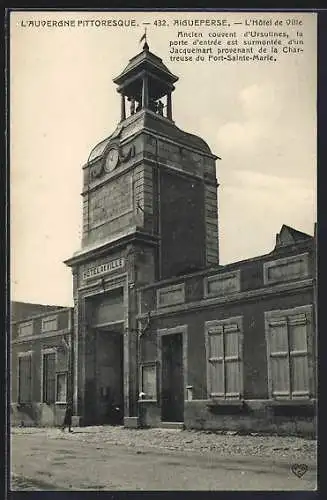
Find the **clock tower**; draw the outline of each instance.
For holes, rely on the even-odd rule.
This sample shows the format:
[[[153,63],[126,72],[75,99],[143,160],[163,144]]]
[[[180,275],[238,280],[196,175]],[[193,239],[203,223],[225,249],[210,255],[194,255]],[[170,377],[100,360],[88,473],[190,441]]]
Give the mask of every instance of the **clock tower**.
[[[204,140],[177,127],[173,118],[172,96],[178,77],[171,73],[160,58],[151,52],[146,40],[142,51],[131,59],[123,71],[113,80],[120,96],[120,120],[112,134],[94,147],[83,169],[83,231],[81,248],[65,263],[72,268],[74,295],[74,389],[74,412],[81,416],[85,424],[109,422],[116,418],[127,425],[136,415],[138,394],[137,338],[138,334],[137,309],[137,291],[140,286],[203,269],[219,264],[218,241],[217,187],[215,162],[217,158]],[[119,408],[114,415],[112,407]]]

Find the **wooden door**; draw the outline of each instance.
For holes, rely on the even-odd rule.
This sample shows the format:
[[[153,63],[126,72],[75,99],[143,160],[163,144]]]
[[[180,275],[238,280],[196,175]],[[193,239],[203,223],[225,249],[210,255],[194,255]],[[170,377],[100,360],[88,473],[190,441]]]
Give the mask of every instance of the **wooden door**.
[[[162,336],[162,392],[161,396],[162,406],[162,421],[177,422],[183,422],[184,418],[184,397],[183,362],[183,341],[182,334],[171,334]]]

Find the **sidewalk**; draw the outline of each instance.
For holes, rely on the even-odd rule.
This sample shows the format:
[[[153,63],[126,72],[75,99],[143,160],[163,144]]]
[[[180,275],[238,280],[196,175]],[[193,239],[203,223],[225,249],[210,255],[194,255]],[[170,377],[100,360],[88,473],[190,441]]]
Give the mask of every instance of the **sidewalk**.
[[[120,445],[135,448],[149,447],[154,448],[181,451],[197,451],[201,453],[213,452],[222,457],[260,457],[268,459],[296,463],[316,463],[317,441],[296,437],[289,437],[258,435],[248,435],[244,436],[233,433],[217,434],[209,431],[175,430],[153,428],[149,429],[128,429],[121,427],[101,426],[75,427],[72,433],[64,432],[57,428],[12,428],[12,435],[18,435],[28,434],[43,435],[48,439],[62,439],[83,442],[92,445]]]

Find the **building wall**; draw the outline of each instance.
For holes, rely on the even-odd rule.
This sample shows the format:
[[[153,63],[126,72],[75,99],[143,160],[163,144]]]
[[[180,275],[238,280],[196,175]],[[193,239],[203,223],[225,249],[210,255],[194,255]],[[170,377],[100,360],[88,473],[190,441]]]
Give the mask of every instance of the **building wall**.
[[[204,267],[205,259],[204,253],[205,249],[204,200],[204,190],[203,185],[199,180],[180,177],[167,171],[162,171],[160,177],[160,191],[161,241],[161,275],[163,279],[183,273],[188,272],[192,269],[198,269]]]
[[[67,349],[63,343],[63,335],[68,341],[72,331],[73,324],[72,322],[73,310],[70,308],[56,308],[44,314],[25,318],[24,320],[13,322],[12,327],[11,362],[11,421],[12,425],[19,425],[23,423],[25,425],[60,425],[62,422],[66,406],[64,402],[56,402],[52,404],[48,404],[43,401],[43,361],[42,363],[43,350],[52,349],[56,352],[56,378],[58,373],[65,373],[67,382],[67,392],[69,381],[69,357]],[[23,354],[31,351],[31,401],[22,403],[19,400],[19,357]],[[42,320],[49,318],[57,317],[57,329],[49,332],[42,332]],[[33,322],[33,334],[28,336],[20,334],[20,326],[28,323]]]
[[[206,153],[194,150],[194,145],[184,146],[178,140],[185,135],[173,126],[176,135],[167,136],[162,118],[151,120],[152,114],[143,113],[128,117],[112,136],[95,148],[83,170],[83,226],[82,249],[66,262],[74,271],[75,337],[76,363],[75,370],[75,411],[87,421],[96,413],[97,399],[96,361],[99,349],[92,323],[92,312],[99,306],[91,301],[90,296],[102,297],[114,286],[124,287],[123,314],[119,316],[124,332],[124,408],[126,416],[134,417],[137,410],[137,343],[135,339],[136,323],[136,288],[153,282],[161,276],[167,277],[196,268],[204,268],[207,262],[216,263],[218,252],[217,218],[215,184],[215,158],[205,146]],[[124,265],[109,273],[101,271],[91,277],[87,275],[90,269],[103,266],[112,259],[124,259]],[[111,147],[118,148],[120,160],[112,171],[106,171],[106,155]],[[108,314],[104,321],[112,322],[120,320],[113,314],[115,307],[107,304]]]
[[[126,258],[123,269],[117,269],[106,275],[103,282],[98,275],[83,279],[83,274],[96,265],[104,265],[106,260],[103,256],[75,270],[75,312],[78,317],[78,341],[73,341],[77,356],[75,367],[79,369],[76,389],[78,414],[84,416],[84,424],[105,422],[105,401],[100,398],[105,382],[105,372],[115,367],[109,355],[111,349],[109,340],[110,332],[97,332],[98,323],[119,323],[123,333],[130,330],[130,334],[124,337],[124,398],[129,417],[137,410],[142,425],[161,426],[161,392],[159,375],[157,387],[158,395],[157,400],[140,402],[134,408],[136,395],[142,388],[137,382],[137,353],[139,348],[139,363],[156,363],[158,376],[161,368],[158,347],[158,331],[183,326],[187,333],[187,368],[184,374],[184,386],[188,387],[184,410],[184,425],[190,428],[221,429],[247,431],[277,432],[283,434],[315,434],[316,368],[316,336],[313,328],[311,340],[310,365],[311,391],[310,398],[292,404],[273,400],[269,394],[265,315],[267,311],[287,310],[302,306],[315,304],[313,277],[315,272],[314,245],[310,241],[296,245],[290,245],[274,250],[271,254],[191,274],[178,278],[165,280],[142,286],[144,282],[154,277],[152,252],[137,245],[130,247],[128,251],[112,254],[112,258]],[[12,422],[14,426],[23,422],[27,425],[60,425],[66,408],[63,404],[47,404],[42,401],[42,349],[62,347],[62,335],[73,331],[72,309],[58,309],[46,314],[29,317],[24,321],[12,322]],[[222,320],[241,316],[243,339],[242,365],[243,391],[239,404],[214,404],[208,394],[205,325],[207,321]],[[32,404],[19,404],[17,390],[18,354],[32,350]],[[133,302],[135,293],[135,281],[138,292],[138,318],[140,327],[150,311],[150,326],[137,345],[134,330],[137,326]],[[58,317],[57,332],[42,332],[42,320],[53,315]],[[32,321],[33,335],[19,335],[19,326]],[[271,263],[279,264],[272,273],[273,283],[266,282]],[[290,275],[278,276],[285,263],[290,262]],[[117,300],[118,288],[124,286],[123,299]],[[294,266],[299,261],[300,276]],[[313,306],[313,324],[316,313]],[[127,283],[132,283],[132,287],[125,288]],[[110,301],[111,290],[115,291]]]
[[[118,148],[120,152],[120,160],[116,168],[111,172],[106,172],[104,166],[104,158],[100,157],[86,164],[83,168],[83,229],[82,246],[91,245],[126,230],[136,225],[143,226],[144,222],[143,217],[144,212],[137,210],[137,202],[140,202],[140,206],[144,209],[145,200],[143,194],[143,185],[147,185],[148,181],[151,181],[151,173],[139,162],[142,158],[143,144],[142,136],[138,136],[132,140],[128,138],[124,140],[114,140],[110,145]]]
[[[242,293],[248,293],[247,297],[271,294],[277,295],[285,288],[300,287],[303,280],[312,279],[314,271],[314,252],[311,242],[292,247],[285,248],[257,258],[233,263],[229,265],[212,268],[205,271],[182,276],[178,278],[163,280],[141,288],[139,292],[139,311],[141,315],[157,309],[160,314],[175,312],[174,306],[184,309],[192,307],[194,302],[199,302],[198,307],[202,305],[202,301],[207,300],[227,302],[231,300],[240,302],[243,298]],[[307,272],[303,275],[287,277],[271,284],[264,281],[264,267],[271,262],[277,262],[282,259],[296,257],[304,254],[306,255],[308,265]],[[174,287],[177,283],[184,286],[184,294],[180,303],[176,302],[176,298],[171,295],[172,299],[168,309],[166,304],[158,307],[157,300],[157,290],[167,290],[168,296],[170,287]],[[220,278],[228,280],[226,286],[219,286],[211,290],[207,283],[211,283],[217,278],[218,285]]]
[[[311,241],[299,245],[284,247],[262,257],[241,262],[174,280],[168,280],[140,290],[139,305],[140,312],[151,316],[150,331],[141,338],[141,363],[158,361],[157,331],[183,326],[187,327],[187,371],[184,375],[185,386],[190,386],[191,400],[185,402],[184,422],[186,427],[261,431],[286,433],[315,434],[316,365],[316,347],[313,276],[314,272],[314,249]],[[269,311],[291,310],[301,306],[312,306],[312,328],[309,334],[309,369],[310,397],[305,400],[282,404],[273,401],[269,393],[266,331],[265,326],[265,313]],[[208,394],[205,325],[208,321],[229,319],[227,318],[242,317],[243,348],[242,352],[243,404],[210,404],[211,400]],[[158,385],[158,400],[150,402],[140,402],[140,414],[144,425],[161,425],[160,389]],[[265,282],[270,262],[280,264],[282,269],[285,264],[285,258],[289,258],[291,274],[272,284]],[[296,274],[294,262],[301,262],[300,275]],[[221,285],[223,277],[227,277],[228,286]],[[274,271],[273,277],[279,276],[280,270]]]
[[[271,433],[275,433],[279,435],[294,435],[312,437],[316,436],[316,406],[314,401],[309,401],[303,405],[294,406],[276,407],[272,406],[268,400],[256,400],[246,400],[242,406],[238,407],[210,406],[207,402],[199,401],[189,401],[185,403],[184,422],[186,428],[235,431],[247,433],[252,432]]]
[[[152,336],[147,335],[143,340],[142,351],[144,355],[144,361],[153,361],[156,357],[156,331],[165,328],[173,328],[180,325],[187,325],[188,331],[188,364],[187,385],[192,385],[194,389],[194,399],[206,398],[206,366],[205,349],[204,326],[206,321],[219,320],[242,315],[243,320],[244,342],[243,358],[244,362],[244,397],[247,399],[268,398],[267,379],[267,352],[265,336],[265,323],[264,312],[278,309],[288,309],[313,303],[312,288],[304,292],[290,292],[282,296],[277,295],[257,302],[255,300],[213,306],[163,317],[156,317],[151,322]]]

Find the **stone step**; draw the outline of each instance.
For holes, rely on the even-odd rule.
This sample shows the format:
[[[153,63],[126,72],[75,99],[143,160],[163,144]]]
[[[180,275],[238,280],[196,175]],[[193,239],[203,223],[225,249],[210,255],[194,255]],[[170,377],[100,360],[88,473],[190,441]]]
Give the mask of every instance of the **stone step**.
[[[161,422],[160,427],[160,428],[171,429],[184,429],[184,422]]]

